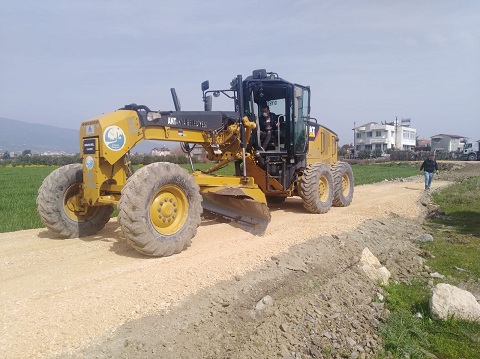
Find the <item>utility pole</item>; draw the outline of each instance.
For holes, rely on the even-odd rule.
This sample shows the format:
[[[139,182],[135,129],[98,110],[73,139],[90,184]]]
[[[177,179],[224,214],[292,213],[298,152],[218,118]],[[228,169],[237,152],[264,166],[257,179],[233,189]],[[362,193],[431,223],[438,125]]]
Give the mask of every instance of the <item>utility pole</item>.
[[[399,150],[399,142],[398,125],[398,119],[396,115],[395,124],[395,149],[398,150]]]
[[[353,133],[353,159],[355,159],[356,147],[356,123],[354,120]]]

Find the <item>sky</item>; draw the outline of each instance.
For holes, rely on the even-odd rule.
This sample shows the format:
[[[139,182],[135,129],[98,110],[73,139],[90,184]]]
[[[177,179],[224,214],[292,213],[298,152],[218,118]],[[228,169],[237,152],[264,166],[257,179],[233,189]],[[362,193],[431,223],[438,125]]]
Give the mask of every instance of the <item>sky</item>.
[[[438,134],[454,134],[480,141],[480,0],[405,0],[401,1],[353,0],[336,1],[314,0],[211,1],[177,0],[41,0],[0,0],[0,117],[73,129],[78,129],[81,122],[103,113],[111,112],[129,103],[144,104],[155,110],[174,110],[169,88],[175,87],[183,110],[203,110],[200,82],[209,79],[211,88],[229,89],[230,81],[239,74],[246,78],[255,69],[266,68],[288,81],[312,87],[311,115],[339,135],[341,145],[353,142],[353,126],[373,122],[379,123],[409,118],[419,137],[426,138]],[[214,98],[213,110],[233,110],[230,104],[216,103]]]

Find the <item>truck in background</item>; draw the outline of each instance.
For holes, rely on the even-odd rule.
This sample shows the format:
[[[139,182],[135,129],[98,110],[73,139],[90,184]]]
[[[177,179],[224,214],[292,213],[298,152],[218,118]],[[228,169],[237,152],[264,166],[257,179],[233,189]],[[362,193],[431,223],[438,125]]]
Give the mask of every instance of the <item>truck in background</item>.
[[[480,159],[480,141],[476,141],[472,142],[468,142],[464,144],[463,157],[464,160],[474,161]]]

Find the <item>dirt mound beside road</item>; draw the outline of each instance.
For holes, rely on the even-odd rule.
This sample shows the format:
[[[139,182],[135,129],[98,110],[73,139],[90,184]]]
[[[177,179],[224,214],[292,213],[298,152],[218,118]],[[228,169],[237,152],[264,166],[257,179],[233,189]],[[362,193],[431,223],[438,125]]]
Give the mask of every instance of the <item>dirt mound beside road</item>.
[[[374,353],[378,340],[374,329],[384,312],[382,306],[371,299],[380,289],[358,271],[357,262],[363,248],[368,247],[392,273],[394,279],[408,278],[424,268],[410,237],[421,232],[422,205],[418,201],[424,195],[422,178],[418,176],[410,182],[392,182],[357,187],[352,205],[346,208],[334,208],[325,215],[304,214],[300,200],[292,199],[272,210],[272,220],[264,237],[256,237],[230,225],[212,222],[203,222],[191,247],[178,255],[165,258],[145,258],[129,247],[122,238],[117,223],[113,220],[97,235],[81,239],[59,240],[43,229],[0,234],[0,331],[0,358],[49,357],[171,357],[226,357],[249,358],[301,355],[317,356],[324,350],[363,354]],[[434,181],[434,186],[446,186],[446,182]],[[261,310],[255,307],[265,297]]]

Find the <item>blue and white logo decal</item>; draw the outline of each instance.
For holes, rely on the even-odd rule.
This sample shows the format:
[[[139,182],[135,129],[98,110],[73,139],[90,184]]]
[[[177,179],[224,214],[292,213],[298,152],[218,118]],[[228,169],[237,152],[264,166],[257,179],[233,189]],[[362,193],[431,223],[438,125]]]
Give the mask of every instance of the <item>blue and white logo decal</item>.
[[[114,151],[118,151],[120,150],[124,147],[125,143],[125,135],[123,131],[120,127],[114,125],[106,128],[103,135],[103,139],[105,144],[110,150]]]
[[[94,160],[92,156],[87,156],[85,160],[85,166],[86,166],[88,170],[92,170],[92,169],[94,165]]]

